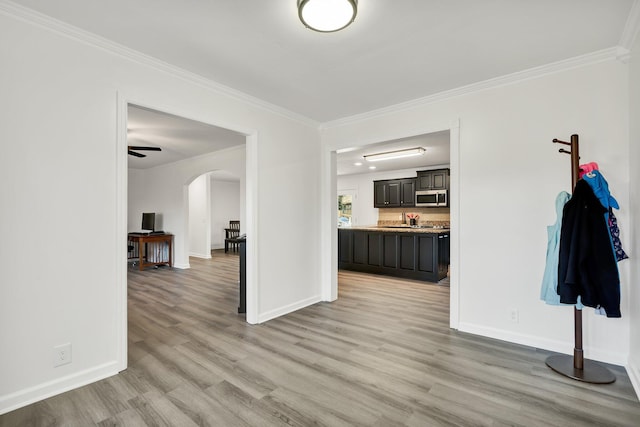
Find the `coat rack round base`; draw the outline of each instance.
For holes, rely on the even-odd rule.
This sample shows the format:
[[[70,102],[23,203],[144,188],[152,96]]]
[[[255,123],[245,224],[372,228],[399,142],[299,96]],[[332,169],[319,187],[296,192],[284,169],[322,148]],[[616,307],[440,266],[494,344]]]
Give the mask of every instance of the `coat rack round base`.
[[[616,378],[614,374],[605,367],[597,362],[585,359],[583,361],[583,368],[579,369],[574,366],[574,358],[569,355],[553,355],[546,358],[546,364],[553,370],[560,374],[576,380],[594,384],[607,384],[615,382]]]

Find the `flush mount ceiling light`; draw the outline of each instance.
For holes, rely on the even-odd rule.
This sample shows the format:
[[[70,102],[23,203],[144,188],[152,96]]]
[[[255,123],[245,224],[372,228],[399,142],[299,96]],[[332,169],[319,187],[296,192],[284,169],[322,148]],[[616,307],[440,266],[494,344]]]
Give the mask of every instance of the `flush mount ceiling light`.
[[[396,159],[406,157],[422,155],[427,151],[421,147],[405,149],[387,152],[368,155],[363,156],[366,161],[372,162],[386,160]]]
[[[320,32],[333,32],[338,31],[348,26],[354,21],[357,13],[357,0],[297,0],[298,10],[298,14],[301,21],[307,28]]]

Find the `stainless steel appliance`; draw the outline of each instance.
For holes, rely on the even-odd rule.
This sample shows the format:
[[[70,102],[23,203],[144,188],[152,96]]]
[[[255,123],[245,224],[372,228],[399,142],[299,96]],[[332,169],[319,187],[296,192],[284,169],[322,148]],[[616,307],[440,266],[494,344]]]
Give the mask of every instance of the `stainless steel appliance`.
[[[416,191],[415,196],[415,207],[448,207],[448,190],[425,190],[423,191]]]

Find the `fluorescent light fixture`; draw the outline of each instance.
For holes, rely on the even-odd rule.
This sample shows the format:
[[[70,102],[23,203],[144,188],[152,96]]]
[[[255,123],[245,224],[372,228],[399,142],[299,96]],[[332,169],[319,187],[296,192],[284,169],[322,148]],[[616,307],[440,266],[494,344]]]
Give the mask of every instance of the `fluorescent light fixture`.
[[[379,153],[368,155],[363,156],[365,160],[371,162],[402,158],[406,157],[422,155],[427,151],[421,147],[405,149],[387,152]]]
[[[320,32],[333,32],[341,30],[351,24],[355,19],[357,12],[357,0],[297,0],[299,20],[308,28]]]

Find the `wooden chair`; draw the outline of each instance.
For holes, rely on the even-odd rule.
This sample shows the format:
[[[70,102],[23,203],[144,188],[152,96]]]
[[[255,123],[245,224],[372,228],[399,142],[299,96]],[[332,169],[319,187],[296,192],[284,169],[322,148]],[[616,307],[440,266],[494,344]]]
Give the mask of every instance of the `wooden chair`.
[[[239,242],[238,238],[240,234],[240,221],[231,220],[229,224],[229,228],[225,228],[225,253],[227,253],[230,248],[235,252],[239,249]]]

